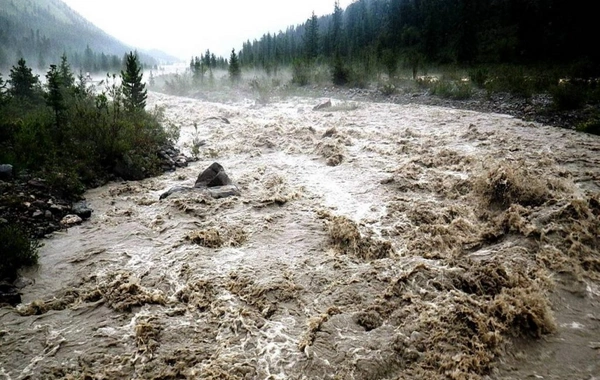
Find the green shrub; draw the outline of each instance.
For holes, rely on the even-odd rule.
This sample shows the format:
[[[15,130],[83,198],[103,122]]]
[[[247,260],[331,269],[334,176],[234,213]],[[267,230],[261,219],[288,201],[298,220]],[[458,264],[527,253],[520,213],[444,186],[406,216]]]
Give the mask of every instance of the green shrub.
[[[429,87],[431,95],[438,96],[444,98],[451,98],[453,90],[453,85],[450,81],[445,81],[439,80],[441,81],[436,81],[431,83]]]
[[[486,89],[490,92],[505,92],[528,99],[533,95],[533,90],[532,83],[525,74],[524,69],[520,67],[507,66],[498,69],[496,74],[486,83]]]
[[[386,83],[379,87],[382,94],[386,96],[390,96],[396,93],[397,91],[397,89],[395,85],[391,83]]]
[[[333,65],[332,72],[332,80],[335,85],[342,86],[346,85],[350,79],[350,71],[344,64],[340,57],[336,57]]]
[[[464,100],[470,98],[472,95],[472,89],[469,83],[458,81],[457,82],[444,80],[440,80],[432,83],[430,87],[431,94],[444,98],[452,99],[457,100]]]
[[[310,74],[310,68],[308,64],[304,61],[300,60],[295,60],[292,65],[292,83],[293,83],[299,86],[305,86],[309,84]]]
[[[485,68],[476,68],[478,69],[474,69],[469,72],[469,77],[471,81],[472,82],[479,88],[484,88],[488,79],[489,79],[489,73],[487,69]]]
[[[571,83],[561,83],[555,86],[550,89],[550,93],[552,97],[554,107],[560,110],[566,110],[579,109],[585,104],[586,94],[586,89],[582,86]]]
[[[38,249],[39,245],[37,241],[31,240],[26,232],[23,228],[16,225],[6,224],[0,224],[0,280],[14,281],[17,277],[20,268],[37,264],[38,258]]]
[[[577,130],[583,132],[592,134],[596,135],[600,135],[600,117],[595,117],[581,124],[577,127]]]

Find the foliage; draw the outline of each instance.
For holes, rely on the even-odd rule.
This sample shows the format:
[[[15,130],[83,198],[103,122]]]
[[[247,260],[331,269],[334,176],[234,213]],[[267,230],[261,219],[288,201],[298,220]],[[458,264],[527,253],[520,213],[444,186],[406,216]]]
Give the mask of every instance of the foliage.
[[[6,82],[3,79],[1,73],[0,76],[0,106],[1,106],[7,102],[8,98],[8,91]]]
[[[83,74],[71,85],[64,83],[60,68],[52,64],[47,74],[47,84],[42,92],[47,102],[23,102],[11,94],[7,94],[8,99],[0,110],[0,159],[5,163],[10,163],[18,169],[25,169],[46,180],[54,190],[68,197],[81,193],[85,187],[98,185],[116,174],[130,180],[135,172],[143,177],[159,173],[161,166],[157,152],[172,139],[176,139],[177,130],[165,130],[160,122],[161,116],[160,109],[149,113],[141,107],[146,98],[124,93],[125,85],[118,81],[115,75],[107,77],[104,90],[100,91],[89,84]],[[63,69],[69,64],[63,61]],[[131,113],[133,104],[137,105]]]
[[[396,86],[392,83],[388,83],[390,82],[383,84],[379,89],[383,95],[388,96],[390,96],[396,93],[398,91],[397,90]]]
[[[333,66],[332,71],[332,80],[335,85],[344,86],[349,82],[350,78],[350,72],[348,68],[344,64],[340,56],[341,55],[336,55]]]
[[[234,48],[232,50],[229,61],[229,70],[228,68],[230,80],[233,82],[238,82],[241,78],[241,70],[238,58]]]
[[[293,83],[299,86],[304,86],[310,83],[310,67],[303,59],[299,59],[293,62],[292,69],[292,83]]]
[[[306,59],[310,61],[316,59],[319,53],[319,29],[318,20],[314,12],[313,12],[311,17],[307,20],[306,24],[306,28],[304,36],[304,47]]]
[[[533,95],[533,88],[532,83],[527,76],[523,67],[513,66],[503,66],[496,69],[494,75],[490,80],[486,82],[486,89],[490,92],[505,92],[528,99]]]
[[[554,107],[559,110],[569,110],[581,108],[584,104],[586,99],[586,93],[587,89],[584,83],[568,82],[564,82],[554,86],[551,88],[550,93],[552,97]]]
[[[15,224],[0,224],[0,280],[4,280],[13,281],[17,278],[18,270],[23,267],[37,264],[38,256],[37,252],[39,245],[37,241],[30,239],[26,231],[21,227]]]
[[[339,54],[345,66],[354,68],[357,75],[371,75],[375,69],[384,72],[390,77],[394,77],[401,62],[412,71],[414,80],[429,65],[457,64],[463,67],[470,66],[518,64],[534,65],[547,63],[569,65],[575,63],[581,75],[588,77],[599,74],[600,51],[586,42],[587,36],[595,34],[592,5],[588,3],[574,8],[562,0],[535,1],[507,0],[489,2],[440,0],[356,0],[343,11],[335,1],[332,14],[321,17],[310,16],[303,24],[290,27],[278,34],[265,34],[262,38],[244,43],[239,55],[242,66],[257,68],[268,65],[291,66],[297,71],[300,67],[294,63],[301,59],[311,63],[328,62],[335,67],[335,56]],[[540,76],[541,82],[523,81],[523,77],[500,75],[500,79],[482,70],[473,72],[472,80],[479,88],[488,82],[497,82],[489,91],[507,91],[527,97],[542,88],[547,88],[548,80]]]
[[[469,84],[465,82],[459,81],[443,80],[439,80],[431,83],[430,88],[431,94],[437,96],[444,98],[448,98],[456,100],[464,100],[470,98],[472,94],[472,90]]]
[[[385,49],[382,54],[382,58],[381,59],[384,66],[387,74],[389,78],[393,78],[396,74],[398,69],[398,58],[393,50],[389,49]]]
[[[600,115],[596,115],[596,116],[581,124],[577,127],[577,130],[583,132],[592,134],[596,135],[600,135]]]
[[[146,106],[147,92],[145,85],[142,80],[143,76],[142,72],[142,68],[138,58],[137,53],[130,52],[126,55],[125,64],[125,70],[121,72],[122,87],[124,99],[125,107],[128,112],[134,112],[143,110]]]
[[[58,68],[58,72],[60,80],[63,86],[67,88],[74,86],[75,78],[73,74],[65,52],[61,57],[61,62]]]
[[[64,85],[61,73],[58,70],[56,65],[51,65],[50,69],[46,75],[47,81],[47,85],[46,102],[48,106],[52,108],[55,118],[55,124],[56,130],[55,136],[58,144],[61,144],[63,130],[62,132],[63,123],[65,116],[65,112],[67,108],[65,102],[64,91],[66,86]]]
[[[17,66],[13,66],[10,71],[9,82],[11,86],[10,92],[13,97],[23,100],[33,100],[38,86],[39,86],[39,78],[33,75],[31,68],[27,66],[26,61],[22,58],[18,60]]]
[[[485,88],[486,82],[488,81],[489,77],[489,73],[487,69],[483,67],[478,67],[480,68],[473,69],[469,71],[469,77],[472,83],[473,83],[479,88]]]

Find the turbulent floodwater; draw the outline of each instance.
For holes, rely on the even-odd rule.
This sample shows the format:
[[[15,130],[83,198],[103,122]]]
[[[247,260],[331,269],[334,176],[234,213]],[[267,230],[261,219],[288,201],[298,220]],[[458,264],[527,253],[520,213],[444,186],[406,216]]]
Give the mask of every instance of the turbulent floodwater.
[[[313,112],[316,99],[292,98],[257,107],[253,102],[220,104],[150,93],[149,104],[164,107],[167,119],[182,127],[180,146],[189,153],[192,140],[203,140],[198,162],[176,172],[137,182],[114,183],[85,193],[94,213],[90,221],[49,238],[41,250],[39,267],[24,274],[35,283],[23,289],[23,305],[0,309],[0,376],[9,379],[376,379],[417,378],[519,378],[538,374],[553,378],[587,378],[599,374],[598,347],[600,328],[597,243],[600,179],[599,138],[524,122],[507,116],[425,106],[334,102],[332,108]],[[174,185],[192,186],[198,174],[215,160],[221,164],[239,188],[242,196],[215,200],[200,192],[179,193],[159,201],[159,195]]]

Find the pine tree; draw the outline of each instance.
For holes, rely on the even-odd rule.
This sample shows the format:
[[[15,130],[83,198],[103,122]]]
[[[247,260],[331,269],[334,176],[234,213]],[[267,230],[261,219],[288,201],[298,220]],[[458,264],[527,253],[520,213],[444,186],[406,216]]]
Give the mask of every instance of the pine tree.
[[[59,144],[63,142],[62,139],[63,133],[62,129],[66,108],[63,92],[64,90],[64,84],[62,80],[61,73],[56,65],[50,65],[50,69],[46,75],[47,83],[46,85],[48,90],[46,94],[46,104],[51,107],[54,112],[55,118],[56,133],[54,136]]]
[[[311,18],[308,19],[306,23],[306,28],[304,38],[304,45],[306,57],[310,60],[313,60],[317,58],[319,51],[319,26],[317,17],[313,11]]]
[[[75,78],[71,70],[71,68],[67,60],[66,52],[61,57],[61,61],[60,65],[58,69],[59,76],[63,86],[67,88],[73,87],[75,82]]]
[[[240,80],[241,76],[241,69],[240,67],[238,58],[235,52],[235,49],[232,49],[229,62],[229,75],[232,82],[236,82]]]
[[[332,15],[332,25],[330,31],[330,41],[331,49],[330,54],[337,56],[340,52],[341,48],[342,30],[342,20],[343,12],[339,4],[339,1],[335,1],[334,8],[334,12]]]
[[[141,67],[137,55],[133,52],[131,52],[125,55],[125,71],[121,71],[121,75],[125,107],[127,111],[132,112],[142,110],[146,107],[147,92],[145,84],[142,81],[143,75],[141,71]]]
[[[32,74],[32,69],[28,67],[25,60],[22,58],[18,60],[17,66],[13,66],[10,71],[9,80],[11,87],[10,92],[13,97],[32,100],[35,94],[35,89],[39,84],[39,77]]]

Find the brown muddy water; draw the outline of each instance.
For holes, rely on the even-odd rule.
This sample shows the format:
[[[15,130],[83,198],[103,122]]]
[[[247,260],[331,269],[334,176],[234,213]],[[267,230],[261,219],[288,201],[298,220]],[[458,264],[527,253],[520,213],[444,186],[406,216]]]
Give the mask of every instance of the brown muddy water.
[[[316,99],[290,98],[259,107],[252,102],[221,104],[151,93],[148,103],[164,107],[167,119],[182,126],[180,145],[188,151],[194,138],[204,141],[198,162],[176,172],[137,182],[114,183],[85,193],[95,213],[87,223],[50,237],[40,252],[40,266],[23,274],[34,282],[23,289],[23,305],[0,309],[0,378],[13,379],[488,379],[600,379],[600,222],[600,140],[596,137],[524,122],[508,116],[426,106],[333,102],[333,108],[313,112]],[[214,161],[221,163],[241,190],[241,196],[214,200],[199,192],[178,193],[159,201],[159,194],[173,186],[192,186],[197,175]]]

